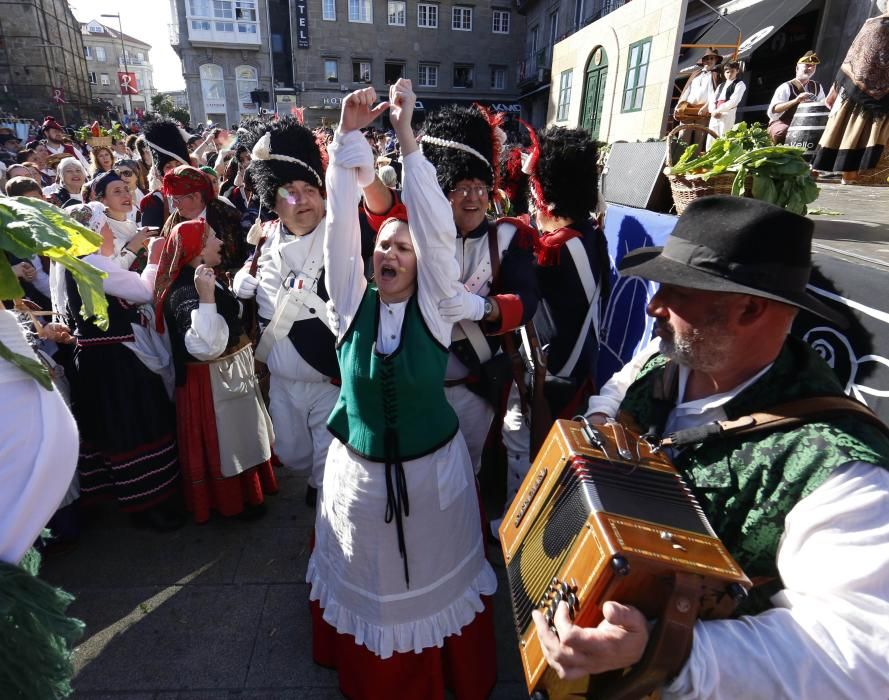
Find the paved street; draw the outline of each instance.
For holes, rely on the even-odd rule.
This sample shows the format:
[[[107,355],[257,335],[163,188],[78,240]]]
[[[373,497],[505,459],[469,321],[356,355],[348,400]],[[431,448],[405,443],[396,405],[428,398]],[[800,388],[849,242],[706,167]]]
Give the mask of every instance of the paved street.
[[[325,700],[339,698],[336,673],[315,666],[311,660],[310,627],[304,576],[308,557],[308,536],[315,512],[303,504],[305,481],[279,469],[280,494],[268,498],[268,515],[252,523],[215,519],[201,527],[190,523],[180,531],[164,535],[134,528],[110,506],[100,519],[86,526],[77,549],[45,559],[43,577],[77,596],[69,612],[86,622],[86,633],[76,651],[75,699],[107,700]],[[511,625],[511,616],[499,551],[488,548],[501,579],[495,609],[498,631],[499,684],[493,698],[500,700],[527,698]]]
[[[47,558],[43,571],[45,578],[77,595],[70,612],[87,623],[86,634],[76,652],[75,698],[95,700],[338,699],[336,675],[312,664],[305,575],[308,537],[314,513],[303,504],[304,479],[278,471],[282,492],[268,499],[269,513],[253,524],[217,519],[203,526],[189,525],[174,534],[161,534],[135,529],[110,507],[101,517],[86,526],[77,549]],[[815,206],[826,213],[815,215],[817,247],[889,264],[889,189],[827,184]],[[493,697],[499,700],[527,698],[513,634],[501,555],[495,546],[488,550],[502,583],[495,602],[498,639],[499,684]]]

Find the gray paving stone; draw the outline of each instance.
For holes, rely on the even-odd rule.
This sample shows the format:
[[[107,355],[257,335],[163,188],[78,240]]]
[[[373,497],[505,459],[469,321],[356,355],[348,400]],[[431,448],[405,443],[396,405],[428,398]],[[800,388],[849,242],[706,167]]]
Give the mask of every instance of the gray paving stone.
[[[88,635],[75,654],[76,675],[75,688],[85,691],[144,690],[168,689],[185,690],[193,688],[241,688],[257,636],[256,622],[260,617],[267,591],[264,585],[172,587],[167,589],[133,589],[104,591],[99,595],[87,595],[77,602],[77,610],[89,627]],[[95,621],[102,618],[102,610],[106,607],[131,610],[116,626],[99,628]],[[156,599],[162,596],[168,596],[162,603]]]
[[[309,555],[309,545],[310,533],[307,527],[290,527],[288,528],[265,528],[259,530],[242,552],[234,577],[235,583],[304,583]]]
[[[285,584],[268,587],[268,593],[259,623],[255,648],[245,685],[248,688],[291,687],[308,686],[318,688],[336,689],[338,685],[337,672],[320,667],[313,662],[311,648],[311,626],[308,605],[308,586],[304,584]]]
[[[211,522],[204,525],[189,524],[177,532],[163,533],[134,529],[89,529],[83,533],[77,548],[66,553],[46,558],[41,573],[47,580],[77,593],[93,587],[112,587],[171,585],[191,578],[196,572],[200,572],[194,583],[219,584],[233,581],[241,551],[249,535],[238,522]]]

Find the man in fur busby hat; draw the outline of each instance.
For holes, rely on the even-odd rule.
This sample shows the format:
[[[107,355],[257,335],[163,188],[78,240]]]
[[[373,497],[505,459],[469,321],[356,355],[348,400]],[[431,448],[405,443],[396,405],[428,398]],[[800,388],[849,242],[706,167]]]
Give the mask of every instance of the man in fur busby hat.
[[[145,196],[140,204],[142,215],[141,222],[143,226],[162,228],[172,210],[161,192],[163,177],[180,165],[192,165],[185,135],[176,122],[167,118],[160,117],[145,121],[142,138],[151,152],[153,163],[149,175],[150,196]]]
[[[698,68],[690,76],[680,95],[677,105],[674,111],[674,118],[682,125],[707,126],[710,114],[708,105],[722,79],[721,73],[717,67],[722,63],[723,58],[716,49],[709,48],[697,62]],[[704,144],[706,137],[705,132],[694,129],[687,129],[680,132],[680,136],[689,143]],[[635,109],[642,106],[635,104]]]
[[[499,155],[506,136],[499,127],[503,114],[493,115],[480,108],[449,105],[427,117],[421,144],[425,156],[435,166],[439,183],[450,202],[458,234],[457,256],[467,293],[454,298],[441,310],[442,316],[455,322],[447,375],[446,392],[460,419],[460,425],[476,471],[480,468],[482,450],[500,397],[512,375],[501,355],[501,335],[511,333],[531,319],[537,307],[538,293],[533,264],[534,231],[517,219],[489,220],[487,213],[499,174]],[[397,198],[387,190],[381,199],[371,198],[379,190],[364,190],[368,213],[388,210]],[[370,217],[379,225],[386,215]]]
[[[816,52],[809,50],[798,61],[796,65],[795,78],[778,86],[770,102],[767,112],[769,119],[768,132],[774,144],[784,144],[787,132],[799,105],[811,102],[823,102],[826,98],[823,88],[813,77],[820,62]]]
[[[239,142],[252,145],[252,160],[248,169],[262,209],[275,212],[278,218],[251,230],[250,242],[257,244],[254,256],[234,277],[234,291],[241,299],[256,298],[261,334],[255,357],[268,365],[271,379],[269,408],[276,434],[275,452],[286,467],[310,472],[310,488],[320,485],[331,436],[325,424],[339,394],[339,370],[335,349],[335,335],[327,311],[328,294],[325,288],[323,258],[325,232],[325,153],[319,148],[315,134],[290,116],[271,125],[253,121],[245,127],[250,133],[239,134]]]
[[[889,646],[889,550],[886,546],[886,510],[889,505],[889,433],[864,406],[846,398],[844,385],[816,351],[789,332],[798,309],[805,309],[842,328],[844,315],[809,291],[813,221],[758,200],[715,195],[692,202],[663,246],[631,250],[619,264],[621,273],[660,283],[646,310],[655,320],[656,343],[616,374],[588,404],[588,421],[613,418],[657,444],[669,435],[668,453],[713,530],[754,586],[740,602],[733,619],[697,621],[697,594],[674,593],[694,604],[674,609],[670,624],[650,628],[643,612],[618,600],[603,603],[603,621],[591,629],[574,625],[566,607],[560,604],[552,621],[554,633],[539,612],[533,614],[545,657],[561,678],[576,678],[625,668],[644,681],[646,672],[667,698],[799,698],[812,697],[883,698],[889,685],[886,651]],[[667,534],[664,551],[683,558],[688,540]],[[659,641],[667,645],[658,666],[638,664],[645,650],[657,650]],[[686,634],[667,637],[659,633],[684,629]],[[634,698],[653,690],[640,684]],[[751,658],[759,661],[751,674]]]
[[[574,417],[590,395],[597,361],[599,329],[610,277],[610,267],[606,239],[594,216],[599,204],[597,178],[598,160],[596,144],[585,130],[554,127],[540,133],[531,132],[532,146],[523,167],[529,178],[531,214],[535,219],[538,233],[535,267],[541,298],[533,321],[541,344],[548,346],[544,392],[549,415],[546,424],[537,426],[540,416],[527,416],[516,386],[512,387],[502,433],[507,455],[507,494],[505,509],[509,506],[529,468],[532,446],[529,425],[535,428],[536,440],[548,432],[552,419]],[[496,533],[496,520],[491,529]]]

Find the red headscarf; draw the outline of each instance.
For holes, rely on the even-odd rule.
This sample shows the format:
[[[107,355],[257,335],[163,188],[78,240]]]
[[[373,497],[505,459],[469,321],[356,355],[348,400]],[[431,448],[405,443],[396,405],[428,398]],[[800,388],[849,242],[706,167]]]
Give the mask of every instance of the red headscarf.
[[[162,192],[164,196],[181,196],[199,192],[203,193],[205,203],[215,198],[213,184],[208,175],[193,166],[181,165],[163,177],[162,186]]]
[[[164,248],[159,261],[155,287],[154,301],[156,316],[156,327],[159,333],[164,331],[164,318],[163,305],[170,288],[178,277],[182,269],[202,252],[205,246],[210,230],[204,219],[198,219],[183,222],[175,226],[165,240]]]

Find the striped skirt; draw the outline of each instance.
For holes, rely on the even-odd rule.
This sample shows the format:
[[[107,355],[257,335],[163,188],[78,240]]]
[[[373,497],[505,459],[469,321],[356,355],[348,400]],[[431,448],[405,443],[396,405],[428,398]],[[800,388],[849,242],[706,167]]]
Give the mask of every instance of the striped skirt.
[[[866,171],[876,168],[889,140],[889,116],[885,115],[879,116],[867,111],[851,99],[845,99],[832,112],[816,151],[813,162],[813,169],[831,172],[843,172]]]
[[[81,451],[78,466],[82,502],[115,499],[123,510],[135,512],[154,506],[170,497],[179,486],[180,471],[175,435],[175,413],[160,376],[145,367],[131,350],[119,343],[79,346],[75,352],[76,373],[72,383],[72,411],[80,429]]]

